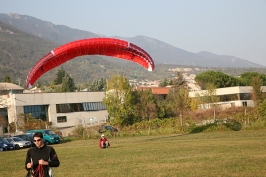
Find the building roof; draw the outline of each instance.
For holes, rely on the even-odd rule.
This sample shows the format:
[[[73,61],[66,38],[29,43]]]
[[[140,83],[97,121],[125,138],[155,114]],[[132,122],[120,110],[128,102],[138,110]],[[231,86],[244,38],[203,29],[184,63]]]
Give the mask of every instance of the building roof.
[[[155,94],[162,95],[166,95],[168,94],[170,89],[172,88],[170,87],[137,87],[138,92],[139,91],[142,91],[146,90],[151,89],[152,93]]]
[[[24,88],[18,85],[11,83],[4,82],[0,82],[0,90],[24,90]]]

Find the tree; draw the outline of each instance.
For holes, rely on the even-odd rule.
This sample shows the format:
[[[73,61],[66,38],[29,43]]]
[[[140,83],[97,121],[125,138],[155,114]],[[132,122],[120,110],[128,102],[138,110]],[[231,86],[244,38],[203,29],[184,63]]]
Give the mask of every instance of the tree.
[[[231,87],[234,86],[241,86],[243,85],[240,80],[234,77],[230,76],[227,75],[221,72],[209,71],[196,75],[195,80],[200,87],[204,90],[206,89],[208,85],[212,84],[213,85],[217,88]]]
[[[156,105],[158,110],[157,113],[158,111],[157,116],[159,118],[165,118],[170,116],[172,112],[171,113],[171,109],[169,109],[168,103],[166,99],[165,100],[164,96],[158,95],[154,95],[156,99]]]
[[[8,102],[7,97],[11,96],[8,94],[12,94],[12,91],[10,90],[6,90],[6,88],[2,85],[0,85],[0,127],[4,128],[3,129],[4,132],[8,126],[7,111],[10,106],[9,104],[8,106]]]
[[[106,83],[106,80],[103,78],[99,79],[101,80],[94,80],[88,87],[88,91],[104,91]]]
[[[190,107],[190,103],[189,92],[188,88],[183,87],[181,88],[180,88],[176,96],[176,103],[177,111],[179,111],[180,121],[181,128],[183,125],[183,117],[184,111],[188,110]]]
[[[246,72],[240,75],[240,79],[243,84],[243,85],[250,86],[253,78],[255,77],[259,77],[260,78],[262,83],[261,83],[264,87],[266,84],[266,75],[264,74],[263,74],[256,72]]]
[[[127,125],[132,124],[133,121],[132,121],[135,116],[135,100],[133,92],[131,87],[129,83],[125,77],[121,75],[113,75],[107,82],[105,92],[106,95],[104,99],[103,98],[103,103],[106,105],[109,116],[111,118],[110,121],[115,125]]]
[[[220,101],[219,95],[218,97],[216,94],[216,89],[215,85],[211,84],[208,84],[206,87],[206,88],[205,92],[201,94],[197,93],[195,98],[193,99],[193,103],[196,104],[200,104],[205,107],[206,106],[210,107],[208,108],[213,108],[214,110],[214,119],[216,119],[216,108],[219,106],[216,104],[214,104]],[[195,106],[194,104],[193,106]]]
[[[3,80],[4,78],[4,82],[11,83],[11,79],[10,76],[4,76]]]
[[[173,79],[173,81],[172,90],[170,91],[168,99],[169,99],[173,106],[174,112],[176,112],[176,114],[179,114],[180,124],[182,130],[183,128],[183,115],[186,110],[190,109],[190,104],[189,91],[185,81],[182,74],[179,71],[177,74],[177,78]]]
[[[62,82],[61,92],[74,92],[76,88],[75,85],[74,80],[67,74],[66,74],[63,79]]]
[[[152,89],[148,89],[148,90],[141,91],[137,91],[137,110],[138,114],[141,118],[141,120],[146,120],[150,121],[150,120],[158,117],[158,110],[157,106],[156,99],[153,94],[151,90]]]
[[[177,74],[177,77],[173,79],[172,78],[171,84],[174,89],[178,89],[182,87],[185,87],[186,86],[186,82],[184,78],[182,73],[180,72],[175,73]]]
[[[197,99],[201,101],[196,101],[196,102],[201,104],[204,105],[209,105],[209,107],[213,107],[215,106],[214,102],[215,103],[220,101],[220,99],[216,94],[216,87],[212,84],[210,84],[206,86],[206,88],[205,92],[201,93],[202,94],[197,93],[195,99]]]
[[[167,78],[165,78],[160,84],[159,86],[161,87],[165,87],[165,86],[169,85],[169,82]]]
[[[40,80],[38,80],[36,86],[37,88],[41,88],[42,86],[42,84]]]
[[[209,106],[212,107],[214,106],[214,103],[218,102],[220,100],[218,96],[216,94],[216,89],[215,85],[211,84],[208,84],[206,88],[206,90],[202,98],[203,102],[203,103],[211,105]]]
[[[70,77],[70,76],[63,68],[62,66],[60,70],[58,70],[56,78],[54,81],[54,85],[53,83],[50,85],[53,90],[50,91],[52,91],[57,90],[55,91],[64,92],[74,92],[76,89],[75,82],[74,84],[74,79]],[[61,83],[61,87],[60,85]]]
[[[47,129],[50,124],[51,126],[51,123],[47,121],[45,121],[41,119],[36,119],[36,118],[31,115],[33,114],[20,114],[18,117],[17,123],[18,125],[18,129],[22,131],[24,131],[32,129]]]
[[[56,79],[54,81],[55,85],[57,85],[62,84],[63,80],[63,79],[67,74],[65,70],[64,70],[62,66],[59,71],[58,69],[58,71],[56,77]]]
[[[213,85],[211,84],[207,86],[207,90],[205,95],[205,99],[206,98],[208,99],[206,100],[209,105],[214,109],[214,121],[216,118],[216,108],[219,106],[216,104],[214,104],[220,101],[220,99],[216,94],[216,87]]]
[[[260,104],[258,106],[258,110],[260,117],[261,117],[265,119],[266,117],[266,100],[265,100]]]
[[[6,117],[2,115],[0,115],[0,127],[2,127],[3,132],[0,132],[0,135],[4,133],[5,130],[8,126],[8,122]]]
[[[261,87],[263,83],[262,79],[259,78],[259,76],[255,76],[257,77],[253,77],[251,80],[251,86],[253,87],[252,91],[252,95],[254,103],[255,107],[256,106],[263,101],[264,98],[263,93]]]

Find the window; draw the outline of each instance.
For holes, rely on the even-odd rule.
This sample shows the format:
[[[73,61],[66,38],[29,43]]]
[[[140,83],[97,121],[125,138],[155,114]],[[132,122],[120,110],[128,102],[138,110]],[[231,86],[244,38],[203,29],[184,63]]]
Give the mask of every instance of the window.
[[[41,119],[45,121],[49,120],[48,113],[48,105],[35,105],[33,106],[24,106],[24,114],[32,114],[32,116],[38,119]]]
[[[84,110],[87,111],[102,110],[106,110],[106,106],[104,105],[100,102],[90,102],[88,103],[83,103]]]
[[[7,117],[8,113],[7,112],[7,108],[0,108],[0,115]]]
[[[58,104],[56,105],[56,109],[57,113],[63,113],[74,112],[91,111],[106,110],[106,106],[101,102],[88,102],[86,103],[78,103],[62,104]]]
[[[69,104],[57,104],[56,107],[57,113],[61,113],[74,112],[72,111],[71,110]]]
[[[240,93],[240,100],[250,100],[251,98],[251,94],[249,93]]]
[[[67,117],[65,116],[59,116],[58,115],[57,120],[58,123],[67,122]]]
[[[242,101],[242,106],[245,107],[247,106],[247,102],[245,100],[243,103]]]

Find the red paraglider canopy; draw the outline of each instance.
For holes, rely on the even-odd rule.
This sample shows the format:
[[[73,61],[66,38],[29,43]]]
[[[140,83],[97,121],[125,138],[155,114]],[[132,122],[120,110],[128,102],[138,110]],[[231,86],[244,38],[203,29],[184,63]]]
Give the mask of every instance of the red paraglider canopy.
[[[74,41],[63,45],[55,49],[48,53],[35,64],[28,74],[26,82],[26,86],[30,89],[37,79],[50,70],[66,62],[67,61],[79,56],[86,55],[102,55],[114,57],[132,61],[141,65],[151,71],[154,69],[154,63],[152,59],[148,53],[139,47],[133,44],[123,40],[111,38],[89,38],[91,39],[86,39]]]

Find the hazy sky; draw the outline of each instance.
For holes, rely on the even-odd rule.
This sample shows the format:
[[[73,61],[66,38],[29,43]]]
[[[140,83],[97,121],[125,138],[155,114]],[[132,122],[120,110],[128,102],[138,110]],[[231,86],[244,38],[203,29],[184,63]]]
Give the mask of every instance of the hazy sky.
[[[45,0],[41,1],[33,0],[0,0],[0,13],[17,13],[23,15],[27,15],[59,25],[65,25],[70,27],[108,36],[135,37],[133,36],[141,35],[157,39],[190,52],[208,51],[220,55],[229,55],[244,59],[266,66],[266,0],[111,0]]]

